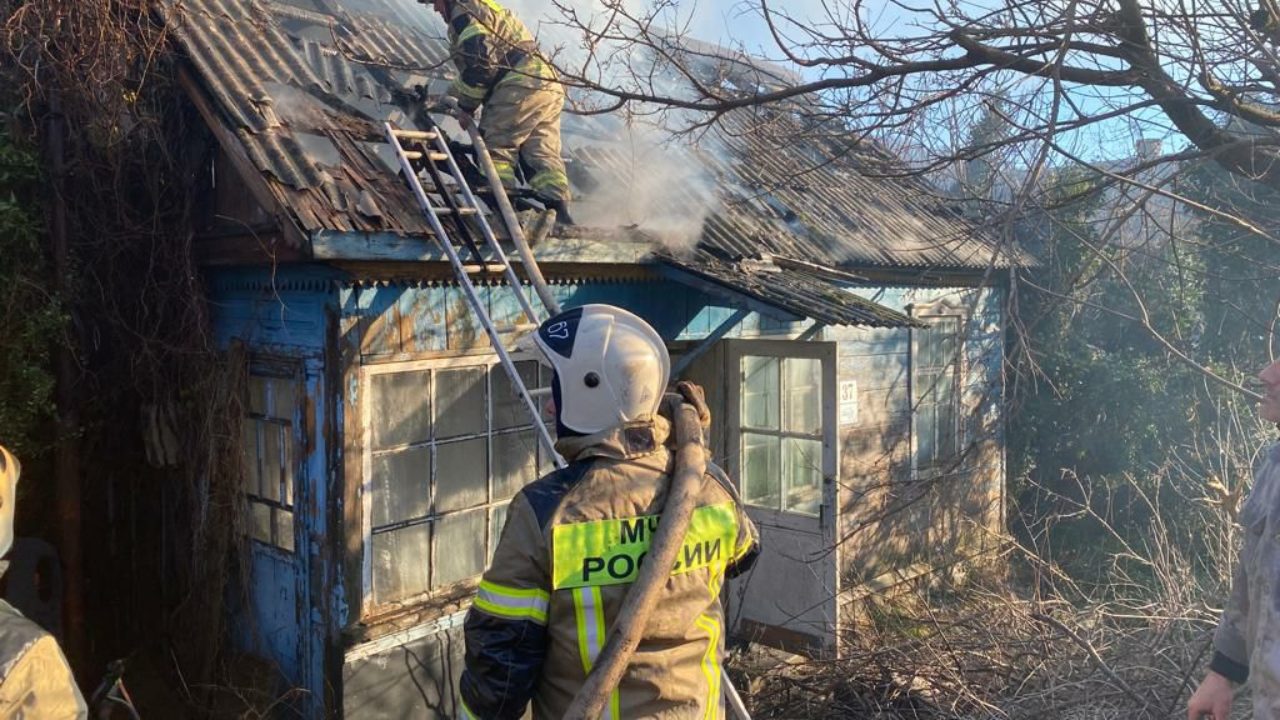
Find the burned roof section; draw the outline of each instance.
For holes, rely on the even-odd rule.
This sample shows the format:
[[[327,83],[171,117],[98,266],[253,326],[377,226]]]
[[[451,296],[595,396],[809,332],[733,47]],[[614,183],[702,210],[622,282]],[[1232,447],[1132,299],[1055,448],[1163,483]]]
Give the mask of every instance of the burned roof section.
[[[649,225],[680,224],[681,243],[656,243],[650,261],[735,289],[752,298],[831,323],[905,326],[911,320],[873,304],[864,307],[823,278],[793,267],[765,269],[754,263],[762,258],[786,258],[832,268],[870,266],[890,268],[982,270],[1010,265],[1012,257],[934,197],[924,183],[900,177],[892,158],[870,146],[808,131],[793,111],[747,107],[724,114],[712,129],[690,141],[662,139],[660,155],[636,150],[620,118],[564,116],[565,143],[579,208],[595,202],[613,212],[617,202],[606,190],[632,196],[646,173],[667,198],[642,214]],[[429,10],[407,0],[169,0],[163,12],[193,70],[189,87],[228,154],[241,157],[278,210],[299,230],[305,256],[320,258],[319,238],[329,238],[324,258],[360,244],[332,243],[334,237],[429,239],[430,233],[381,133],[384,121],[409,128],[405,92],[422,85],[432,94],[444,92],[451,74],[443,23]],[[736,78],[736,91],[788,81],[782,69],[742,76],[751,59],[735,53],[715,71]],[[601,240],[607,241],[609,226],[626,225],[614,215],[604,219]],[[712,58],[708,45],[690,49],[699,58]]]

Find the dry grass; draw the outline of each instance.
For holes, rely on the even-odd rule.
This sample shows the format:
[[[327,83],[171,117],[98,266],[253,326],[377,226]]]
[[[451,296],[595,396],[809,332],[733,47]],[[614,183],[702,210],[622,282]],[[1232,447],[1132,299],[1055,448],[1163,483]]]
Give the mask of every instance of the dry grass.
[[[1201,678],[1212,651],[1210,642],[1236,552],[1235,513],[1258,442],[1256,433],[1233,434],[1248,440],[1213,444],[1210,462],[1171,460],[1148,476],[1101,483],[1067,476],[1053,488],[1033,488],[1038,510],[1025,529],[1003,557],[961,584],[934,580],[898,588],[893,596],[872,597],[845,611],[844,646],[840,660],[781,663],[744,683],[755,718],[995,719],[1138,720],[1185,717],[1185,701]],[[1236,715],[1247,718],[1246,698],[1237,697]]]

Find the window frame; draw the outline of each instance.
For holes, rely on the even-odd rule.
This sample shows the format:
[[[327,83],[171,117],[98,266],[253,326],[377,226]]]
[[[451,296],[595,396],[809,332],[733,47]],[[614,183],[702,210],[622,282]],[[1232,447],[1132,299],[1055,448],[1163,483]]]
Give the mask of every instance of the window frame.
[[[962,392],[966,370],[966,332],[968,317],[966,310],[943,299],[931,303],[914,305],[908,308],[911,316],[931,326],[943,320],[956,320],[954,352],[950,361],[940,366],[929,366],[928,370],[936,377],[950,369],[952,386],[951,399],[951,414],[952,426],[949,430],[953,441],[951,453],[944,456],[935,451],[932,459],[922,462],[920,456],[921,421],[925,398],[922,375],[921,339],[923,334],[932,330],[912,328],[910,342],[911,459],[913,470],[917,477],[931,477],[949,473],[963,453],[964,441],[964,424],[962,420]],[[938,439],[934,437],[934,448],[938,447]],[[939,405],[935,400],[930,406]]]
[[[286,454],[280,467],[279,500],[249,491],[248,487],[250,467],[246,464],[244,481],[240,489],[246,526],[243,534],[254,546],[292,557],[298,552],[298,518],[297,507],[304,459],[301,454],[300,419],[306,391],[301,363],[292,360],[266,357],[250,357],[245,375],[242,423],[252,423],[257,430],[255,439],[254,458],[258,466],[255,471],[260,491],[263,478],[262,462],[266,443],[265,428],[274,427],[286,442],[277,449]],[[292,387],[293,401],[286,418],[277,409],[273,390],[268,402],[271,412],[255,410],[253,404],[253,378],[274,382],[288,383]],[[252,528],[254,505],[266,506],[271,517],[269,540],[256,537]],[[280,542],[276,513],[288,513],[293,534],[287,547]],[[244,433],[242,428],[241,436],[242,452],[248,461]],[[264,401],[268,398],[264,385]]]
[[[738,356],[740,385],[738,391],[744,402],[740,403],[735,431],[738,436],[743,502],[751,507],[808,518],[816,518],[821,515],[824,474],[822,470],[822,449],[826,437],[823,413],[824,391],[831,391],[825,385],[821,359],[801,356],[793,357],[752,353],[748,350]],[[818,443],[818,489],[817,505],[811,513],[787,508],[786,463],[786,441],[790,439]],[[786,366],[791,360],[817,363],[819,372],[815,408],[818,414],[818,425],[815,431],[809,432],[785,429],[789,380]],[[747,496],[747,468],[746,455],[748,446],[747,435],[777,439],[779,467],[777,485],[777,504],[773,507],[753,502]],[[778,428],[771,428],[748,425],[742,416],[747,407],[746,385],[748,374],[743,365],[752,358],[775,361],[777,390],[776,407],[769,410],[776,411]]]
[[[535,479],[554,467],[531,422],[520,423],[494,431],[493,372],[504,372],[496,354],[490,352],[424,359],[384,362],[362,365],[359,376],[360,391],[361,469],[360,499],[361,507],[361,616],[365,621],[382,619],[410,610],[441,597],[453,597],[478,585],[480,573],[434,587],[438,544],[435,529],[442,519],[478,512],[484,513],[484,541],[486,545],[481,574],[491,560],[500,530],[495,527],[498,511],[508,507],[513,496],[496,500],[493,455],[493,438],[505,435],[514,435],[534,429]],[[386,448],[374,448],[372,380],[377,376],[424,371],[430,372],[430,385],[427,390],[430,401],[430,439],[398,447],[424,446],[431,448],[433,466],[428,476],[430,500],[428,514],[375,527],[373,521],[374,507],[373,468],[375,455]],[[375,534],[403,529],[418,525],[430,525],[426,590],[397,600],[378,602],[375,594],[373,544]],[[436,456],[438,446],[485,438],[486,465],[484,501],[472,506],[447,510],[437,508]],[[485,408],[484,428],[479,432],[436,438],[437,391],[435,385],[438,371],[484,368]],[[514,363],[537,361],[534,356],[515,351],[511,356]],[[539,379],[549,372],[539,366]]]

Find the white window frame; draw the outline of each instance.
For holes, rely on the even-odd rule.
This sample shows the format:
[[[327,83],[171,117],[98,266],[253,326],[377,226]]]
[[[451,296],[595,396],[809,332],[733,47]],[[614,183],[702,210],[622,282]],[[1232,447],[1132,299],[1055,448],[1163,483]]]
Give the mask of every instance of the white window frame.
[[[450,437],[447,442],[459,442],[471,439],[524,432],[533,427],[532,423],[520,424],[495,433],[493,427],[492,373],[496,370],[502,372],[497,355],[484,353],[421,360],[382,362],[362,366],[360,374],[362,453],[361,511],[362,563],[362,618],[375,618],[390,615],[422,604],[438,597],[455,595],[460,588],[475,587],[479,574],[433,589],[437,540],[432,534],[429,550],[430,563],[427,589],[422,593],[396,601],[377,603],[374,595],[373,526],[373,410],[372,381],[375,376],[408,372],[432,371],[430,393],[433,435],[436,422],[435,371],[484,367],[487,403],[484,432]],[[394,530],[418,524],[436,524],[440,519],[464,513],[483,511],[485,515],[486,566],[491,559],[496,540],[494,510],[510,504],[510,498],[494,499],[492,478],[493,463],[490,455],[485,478],[485,501],[475,506],[442,512],[435,508],[435,478],[432,472],[432,507],[428,515],[394,524]],[[535,439],[537,458],[536,475],[540,476],[551,467],[540,442]],[[535,359],[526,354],[512,353],[512,361],[519,363]],[[429,442],[435,447],[437,440],[433,437]],[[492,441],[486,445],[492,452]]]
[[[910,366],[912,453],[912,465],[917,477],[927,477],[948,473],[963,452],[964,442],[961,397],[966,369],[965,357],[966,333],[968,318],[964,308],[956,306],[943,299],[933,303],[911,306],[909,310],[912,317],[931,325],[942,319],[956,320],[956,343],[955,352],[948,364],[935,369],[940,373],[951,366],[953,387],[951,396],[952,406],[952,426],[949,431],[954,439],[953,452],[945,457],[938,455],[936,449],[934,457],[927,462],[921,462],[920,455],[921,410],[927,388],[922,387],[920,346],[921,336],[931,330],[912,329],[910,341]],[[939,446],[935,437],[934,443],[935,449]]]

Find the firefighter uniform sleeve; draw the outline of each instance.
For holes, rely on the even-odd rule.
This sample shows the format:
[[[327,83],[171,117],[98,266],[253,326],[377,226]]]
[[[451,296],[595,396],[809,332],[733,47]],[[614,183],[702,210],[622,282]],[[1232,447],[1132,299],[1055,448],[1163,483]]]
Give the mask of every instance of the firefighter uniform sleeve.
[[[80,720],[87,717],[87,707],[76,685],[70,669],[53,636],[43,634],[27,648],[8,670],[0,687],[0,717],[30,720]]]
[[[740,501],[735,497],[735,507],[738,517],[738,535],[734,555],[731,559],[726,569],[725,574],[727,578],[734,578],[748,571],[755,564],[760,552],[760,546],[757,528],[745,511]]]
[[[485,19],[469,12],[456,12],[451,21],[451,28],[454,34],[453,51],[454,61],[459,71],[448,92],[450,96],[456,98],[461,108],[469,112],[474,111],[485,99],[498,78],[501,59],[503,55],[493,34],[485,23]]]
[[[708,474],[717,481],[726,494],[731,498],[735,510],[738,530],[733,554],[725,570],[726,577],[730,579],[749,571],[759,557],[760,547],[758,530],[748,515],[735,486],[724,471],[713,462],[708,462]]]
[[[508,519],[489,569],[484,575],[464,626],[466,650],[465,668],[459,684],[462,704],[461,717],[465,720],[514,720],[523,716],[540,673],[546,650],[546,629],[550,602],[547,554],[541,528],[525,495],[521,492],[511,503]]]

